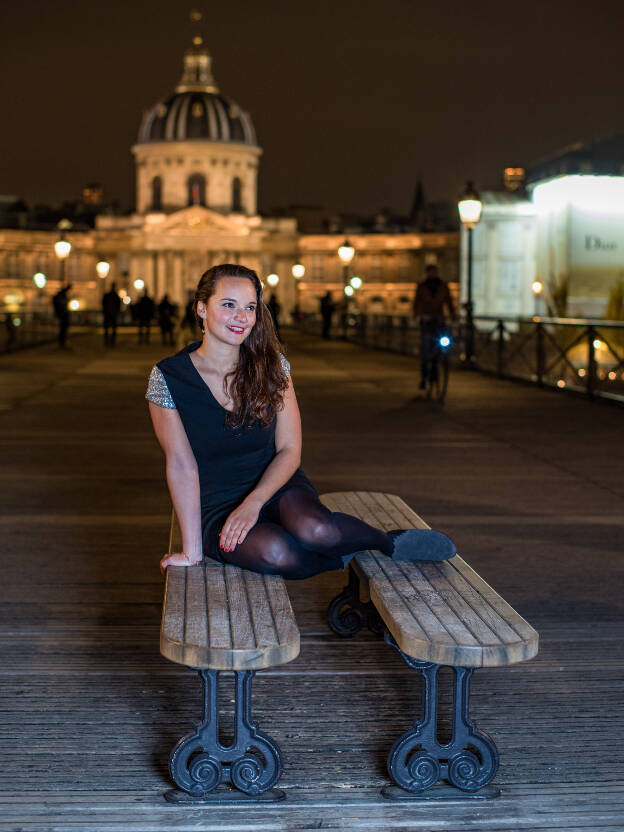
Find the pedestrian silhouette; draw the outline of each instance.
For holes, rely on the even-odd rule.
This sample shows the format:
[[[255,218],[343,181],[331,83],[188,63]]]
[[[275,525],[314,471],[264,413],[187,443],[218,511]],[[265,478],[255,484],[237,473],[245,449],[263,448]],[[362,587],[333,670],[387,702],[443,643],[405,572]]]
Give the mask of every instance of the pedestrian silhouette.
[[[329,340],[333,314],[335,310],[335,306],[332,299],[331,292],[327,291],[325,295],[320,300],[320,309],[322,320],[322,337]]]
[[[116,283],[113,282],[109,291],[104,294],[102,298],[103,321],[104,327],[104,345],[114,347],[116,340],[117,323],[121,308],[121,300],[116,290]]]
[[[278,338],[280,337],[279,328],[279,317],[281,309],[281,305],[276,297],[275,293],[272,293],[267,305],[272,317],[276,333]]]
[[[58,342],[59,348],[67,348],[67,336],[70,322],[69,303],[68,295],[73,285],[68,283],[57,292],[52,299],[54,314],[58,321]]]
[[[137,302],[135,306],[135,316],[138,323],[138,343],[149,343],[150,337],[150,328],[155,312],[155,305],[153,300],[149,295],[146,288],[142,297]]]
[[[175,306],[170,301],[166,293],[158,305],[158,320],[161,331],[162,343],[172,345],[174,344],[174,319],[176,312]]]

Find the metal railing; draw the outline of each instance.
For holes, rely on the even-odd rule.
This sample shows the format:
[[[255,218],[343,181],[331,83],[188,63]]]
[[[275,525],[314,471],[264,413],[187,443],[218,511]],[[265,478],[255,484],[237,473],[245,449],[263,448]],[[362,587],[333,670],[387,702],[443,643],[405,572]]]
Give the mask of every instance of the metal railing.
[[[590,398],[607,398],[624,402],[624,322],[563,318],[532,318],[475,316],[473,368],[499,377],[532,382],[542,386],[585,394]],[[420,333],[418,321],[408,315],[347,315],[333,326],[332,336],[371,347],[415,356],[419,355]],[[452,359],[461,365],[465,331],[465,322],[455,326]],[[320,316],[311,315],[298,324],[303,330],[316,334],[321,334]]]

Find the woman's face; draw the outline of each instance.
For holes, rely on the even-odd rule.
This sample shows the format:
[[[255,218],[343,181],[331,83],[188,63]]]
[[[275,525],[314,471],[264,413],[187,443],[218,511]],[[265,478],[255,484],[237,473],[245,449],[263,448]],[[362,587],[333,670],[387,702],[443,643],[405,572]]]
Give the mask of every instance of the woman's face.
[[[215,292],[206,303],[199,301],[197,305],[198,314],[204,321],[204,327],[205,335],[211,336],[222,342],[232,345],[238,346],[248,337],[256,321],[257,298],[255,288],[251,280],[243,277],[222,277],[217,280]]]

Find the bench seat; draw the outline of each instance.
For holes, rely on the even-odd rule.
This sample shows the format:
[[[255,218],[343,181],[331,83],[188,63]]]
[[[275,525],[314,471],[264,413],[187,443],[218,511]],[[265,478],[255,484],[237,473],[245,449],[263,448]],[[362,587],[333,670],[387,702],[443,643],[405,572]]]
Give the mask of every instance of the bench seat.
[[[284,580],[277,576],[265,576],[236,567],[207,560],[202,564],[190,567],[172,566],[167,569],[160,643],[160,652],[169,660],[192,667],[220,670],[253,670],[270,667],[291,661],[299,655],[300,636]]]
[[[532,658],[538,652],[539,634],[458,555],[444,562],[395,561],[379,552],[367,551],[354,556],[349,565],[349,584],[328,606],[328,625],[341,636],[352,636],[365,624],[377,634],[386,630],[386,641],[399,652],[406,664],[420,673],[423,681],[421,717],[395,741],[388,755],[388,772],[396,785],[384,788],[382,795],[392,799],[419,798],[431,790],[445,798],[464,793],[490,797],[500,792],[489,784],[498,770],[499,758],[495,743],[485,732],[478,730],[469,717],[470,678],[475,669],[507,665]],[[394,495],[375,492],[336,492],[320,497],[329,510],[351,514],[382,530],[430,527],[402,500]],[[453,707],[451,740],[442,744],[438,738],[439,672],[441,665],[453,667]],[[446,780],[448,787],[437,783]]]
[[[537,654],[539,637],[536,631],[458,555],[441,563],[394,561],[378,552],[368,551],[357,556],[352,563],[360,579],[363,592],[370,597],[386,626],[403,652],[410,656],[444,665],[470,667],[502,666],[529,659]],[[322,501],[330,510],[349,513],[384,531],[400,528],[430,528],[403,500],[394,495],[372,492],[339,492],[323,495]]]

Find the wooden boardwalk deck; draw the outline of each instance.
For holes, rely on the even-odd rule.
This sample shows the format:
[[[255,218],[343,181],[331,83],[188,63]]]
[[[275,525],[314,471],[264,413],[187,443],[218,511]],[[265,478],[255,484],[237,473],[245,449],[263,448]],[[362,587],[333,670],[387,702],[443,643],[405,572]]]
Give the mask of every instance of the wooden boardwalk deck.
[[[260,727],[279,741],[285,757],[285,804],[220,808],[170,806],[163,801],[170,747],[199,720],[201,705],[199,679],[159,656],[158,638],[162,581],[156,564],[167,538],[168,510],[161,455],[151,435],[142,396],[146,374],[161,350],[123,345],[109,353],[84,339],[67,355],[47,347],[0,359],[1,529],[3,544],[0,620],[0,830],[140,830],[475,829],[484,830],[624,830],[624,717],[621,704],[624,678],[622,411],[471,375],[454,377],[444,411],[413,400],[415,366],[409,359],[291,336],[290,354],[304,420],[306,470],[321,491],[372,488],[399,493],[430,522],[452,535],[472,565],[541,633],[541,651],[530,663],[476,671],[473,686],[473,717],[494,737],[501,753],[500,798],[490,801],[390,803],[381,798],[387,749],[419,711],[418,679],[393,652],[369,635],[341,642],[327,630],[323,611],[344,580],[340,572],[289,585],[302,637],[301,656],[291,664],[258,673],[253,690]]]

